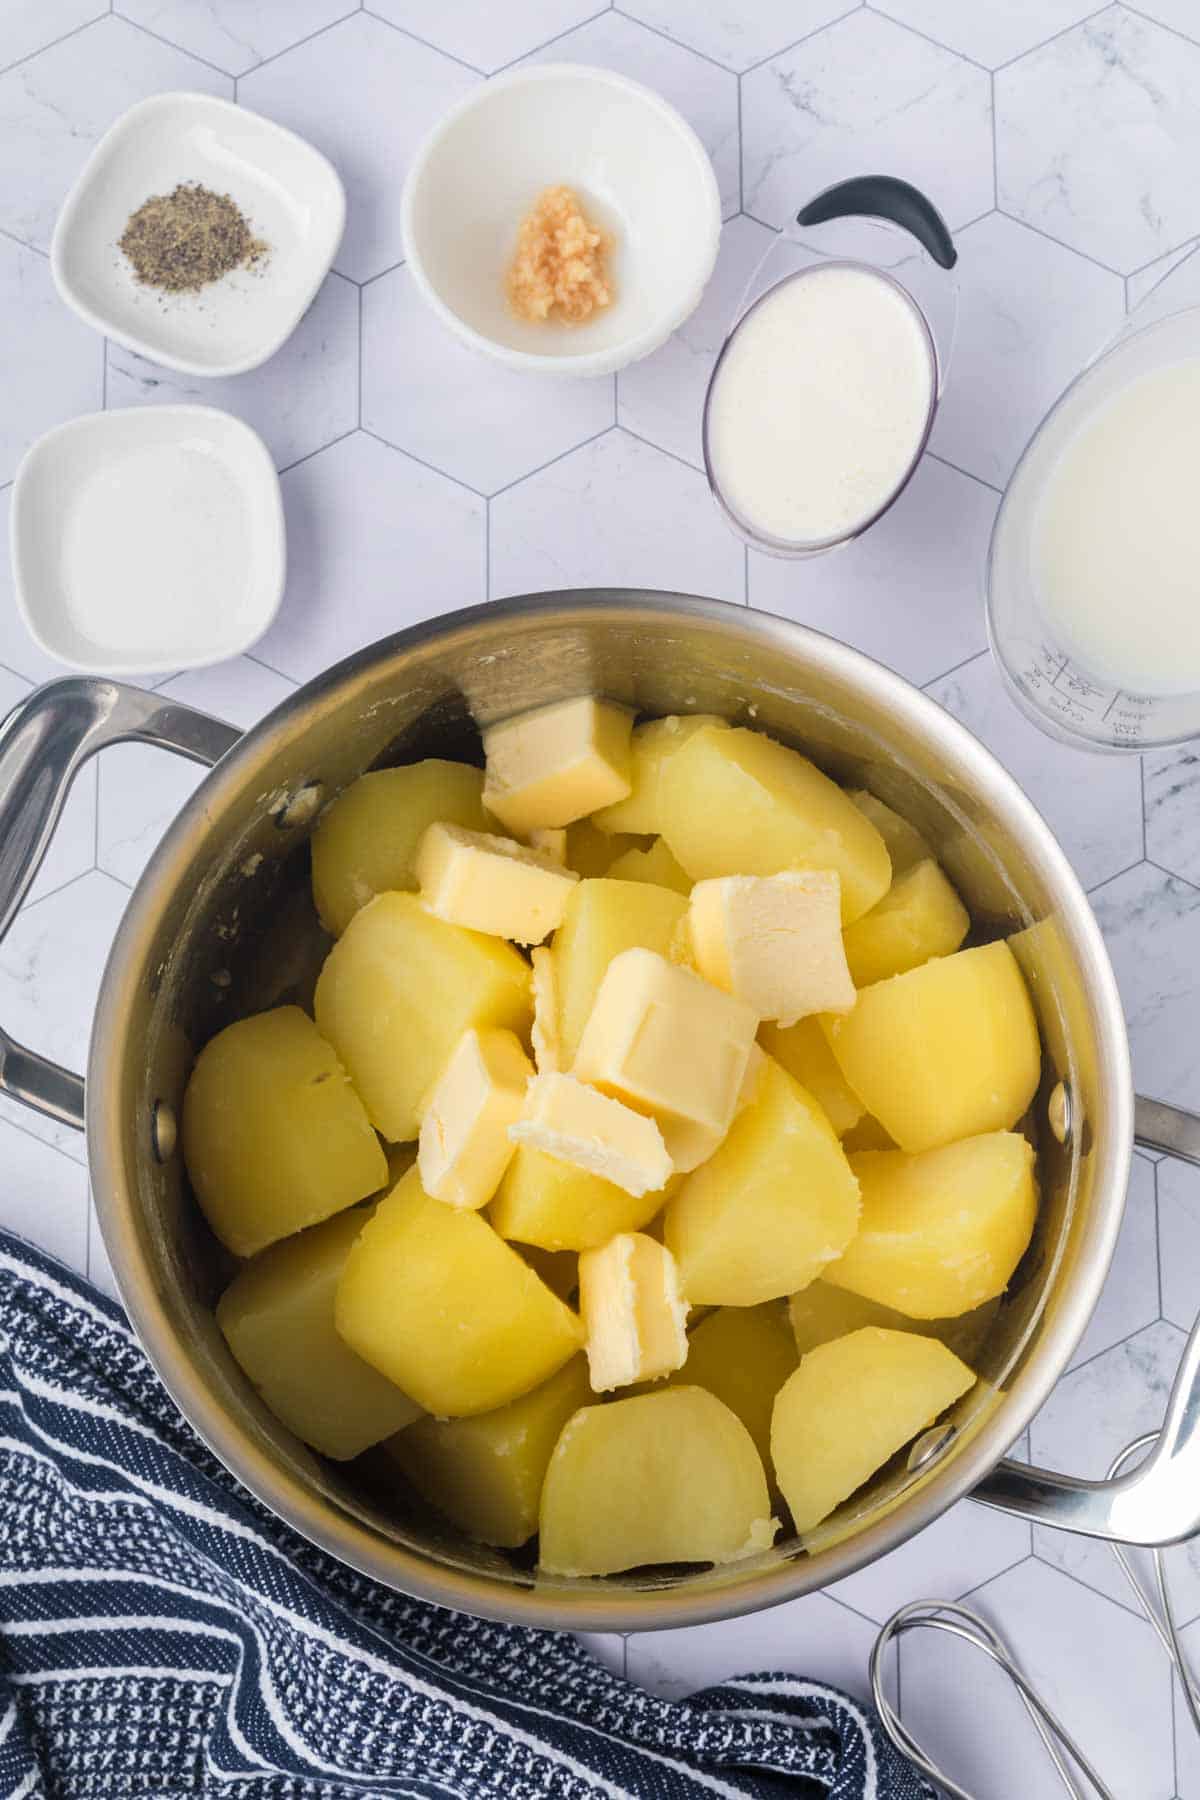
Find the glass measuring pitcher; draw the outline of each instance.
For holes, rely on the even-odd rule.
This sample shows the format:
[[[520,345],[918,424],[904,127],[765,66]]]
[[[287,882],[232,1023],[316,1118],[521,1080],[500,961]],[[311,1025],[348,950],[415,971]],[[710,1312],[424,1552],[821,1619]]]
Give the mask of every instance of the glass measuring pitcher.
[[[1116,751],[1167,746],[1200,736],[1200,465],[1194,450],[1200,439],[1200,256],[1194,251],[1136,306],[1119,333],[1062,394],[1030,441],[1007,488],[994,528],[987,567],[987,612],[991,646],[1009,691],[1025,713],[1047,733],[1080,746]],[[1108,548],[1112,565],[1099,567]]]

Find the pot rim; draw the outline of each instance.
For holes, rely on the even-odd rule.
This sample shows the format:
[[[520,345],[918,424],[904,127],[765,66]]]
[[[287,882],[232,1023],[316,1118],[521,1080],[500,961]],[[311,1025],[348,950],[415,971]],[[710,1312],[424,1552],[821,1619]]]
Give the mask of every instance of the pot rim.
[[[675,1629],[755,1613],[839,1581],[908,1540],[973,1488],[1017,1440],[1066,1368],[1097,1303],[1120,1229],[1133,1141],[1133,1090],[1124,1015],[1107,951],[1084,891],[1051,829],[1011,775],[967,728],[924,693],[868,656],[807,626],[733,603],[661,591],[616,588],[569,590],[491,601],[422,622],[356,652],[300,688],[243,736],[211,771],[168,828],[133,892],[107,960],[93,1024],[86,1087],[88,1154],[98,1218],[120,1295],[142,1348],[187,1421],[213,1454],[266,1508],[308,1540],[371,1579],[416,1598],[500,1622],[593,1632]],[[434,1560],[380,1535],[276,1465],[203,1380],[168,1317],[137,1235],[123,1171],[123,1058],[108,1051],[127,1036],[131,1000],[168,895],[175,891],[195,838],[243,786],[245,764],[332,694],[396,655],[519,623],[602,623],[606,614],[615,620],[671,617],[700,622],[790,656],[808,654],[938,748],[939,757],[970,769],[971,788],[1014,829],[1034,867],[1077,932],[1083,976],[1096,1012],[1097,1062],[1108,1071],[1100,1115],[1093,1119],[1095,1236],[1001,1405],[947,1463],[892,1511],[821,1554],[822,1578],[812,1579],[813,1562],[801,1555],[725,1587],[690,1585],[609,1595],[602,1587],[519,1586]]]

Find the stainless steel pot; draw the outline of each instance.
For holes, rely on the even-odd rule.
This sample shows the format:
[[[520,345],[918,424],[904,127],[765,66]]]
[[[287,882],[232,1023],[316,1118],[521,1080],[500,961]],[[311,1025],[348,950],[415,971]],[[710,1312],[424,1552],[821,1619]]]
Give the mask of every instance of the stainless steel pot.
[[[166,835],[135,890],[111,953],[95,1017],[85,1098],[82,1080],[0,1035],[0,1091],[87,1133],[92,1183],[107,1248],[130,1317],[161,1378],[192,1425],[247,1488],[309,1539],[394,1589],[473,1613],[546,1626],[601,1630],[673,1627],[749,1612],[834,1582],[902,1542],[965,1494],[1045,1523],[1146,1544],[1179,1540],[1200,1528],[1200,1337],[1190,1340],[1158,1447],[1143,1467],[1113,1483],[1079,1481],[1001,1460],[1061,1375],[1097,1301],[1121,1221],[1135,1120],[1125,1029],[1113,975],[1087,900],[1049,830],[1016,784],[970,734],[927,698],[870,660],[825,637],[758,612],[680,595],[600,590],[505,602],[456,614],[386,639],[309,684],[245,736],[186,707],[104,680],[63,679],[31,695],[0,728],[0,934],[7,928],[47,846],[71,778],[104,745],[136,738],[214,767]],[[326,1464],[289,1436],[263,1409],[226,1352],[210,1310],[229,1267],[202,1225],[176,1151],[174,1121],[194,1050],[226,1021],[304,990],[321,944],[307,898],[307,835],[322,804],[365,768],[426,754],[477,754],[477,728],[526,707],[597,690],[652,714],[699,708],[723,713],[803,746],[838,778],[869,787],[919,824],[954,873],[984,934],[1010,937],[1026,969],[1044,1033],[1046,1075],[1032,1114],[1045,1193],[1037,1235],[1000,1310],[973,1394],[811,1539],[715,1571],[673,1570],[593,1581],[541,1581],[522,1559],[470,1545],[399,1493],[383,1494],[370,1472]],[[1200,1123],[1167,1107],[1138,1102],[1137,1129],[1147,1142],[1200,1162]]]

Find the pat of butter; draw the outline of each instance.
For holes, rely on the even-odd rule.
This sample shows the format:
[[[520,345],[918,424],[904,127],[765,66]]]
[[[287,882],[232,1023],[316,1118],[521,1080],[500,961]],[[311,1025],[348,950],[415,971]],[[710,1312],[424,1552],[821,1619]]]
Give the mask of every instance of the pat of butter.
[[[558,1028],[557,986],[552,953],[548,946],[533,949],[531,957],[533,1009],[531,1039],[537,1071],[541,1074],[555,1072],[561,1068],[561,1049]]]
[[[694,959],[699,972],[710,982],[744,1000],[761,1018],[787,1026],[818,1012],[847,1012],[857,998],[841,938],[840,879],[835,871],[795,871],[765,876],[731,876],[700,881],[692,888],[687,919]]]
[[[516,1149],[507,1131],[521,1115],[533,1069],[516,1036],[504,1028],[465,1031],[429,1096],[420,1128],[417,1157],[421,1185],[428,1196],[460,1209],[478,1210],[492,1198]]]
[[[484,806],[512,832],[525,837],[537,828],[565,826],[627,795],[630,790],[630,743],[632,714],[616,704],[588,696],[536,709],[483,732],[486,765]]]
[[[528,1144],[555,1158],[602,1177],[636,1197],[662,1189],[674,1170],[657,1123],[566,1074],[552,1072],[538,1075],[528,1088],[524,1116],[509,1127],[508,1135],[514,1143]]]
[[[527,945],[539,943],[561,923],[568,895],[579,877],[547,856],[508,839],[441,822],[430,825],[419,843],[414,866],[424,902],[429,910],[445,921]]]
[[[687,1303],[680,1291],[676,1262],[669,1249],[643,1233],[621,1233],[601,1247],[581,1253],[578,1265],[580,1308],[585,1330],[590,1383],[596,1393],[667,1375],[682,1366],[688,1354]]]
[[[656,1118],[675,1167],[687,1172],[709,1157],[723,1139],[734,1115],[759,1021],[751,1007],[690,971],[647,949],[633,948],[618,954],[607,968],[579,1043],[573,1074]]]

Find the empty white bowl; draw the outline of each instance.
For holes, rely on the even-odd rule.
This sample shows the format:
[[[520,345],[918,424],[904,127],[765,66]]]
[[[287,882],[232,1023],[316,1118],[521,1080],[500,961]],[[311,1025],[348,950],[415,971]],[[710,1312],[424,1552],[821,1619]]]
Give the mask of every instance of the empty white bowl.
[[[109,129],[91,154],[59,214],[51,249],[52,272],[61,296],[90,326],[163,365],[194,376],[225,377],[255,368],[276,352],[299,322],[330,267],[342,236],[346,202],[341,180],[330,162],[295,133],[231,102],[199,93],[159,93],[133,106]],[[169,193],[180,183],[196,183],[232,197],[270,253],[251,269],[236,269],[194,294],[168,294],[139,282],[118,244],[130,215],[151,196]]]
[[[34,639],[48,654],[74,667],[118,676],[210,665],[242,653],[266,631],[281,604],[286,564],[283,510],[278,478],[266,447],[251,427],[224,411],[203,406],[178,405],[83,415],[46,433],[24,456],[14,480],[11,545],[17,608]]]
[[[574,375],[607,374],[657,349],[696,307],[715,262],[720,234],[720,200],[712,165],[700,140],[679,113],[656,93],[623,76],[586,65],[549,64],[512,71],[473,92],[434,127],[411,166],[402,200],[406,258],[417,285],[440,318],[466,342],[515,368]],[[613,236],[614,302],[582,324],[532,323],[517,318],[506,303],[505,280],[522,219],[543,189],[560,183],[575,188],[589,217]]]

